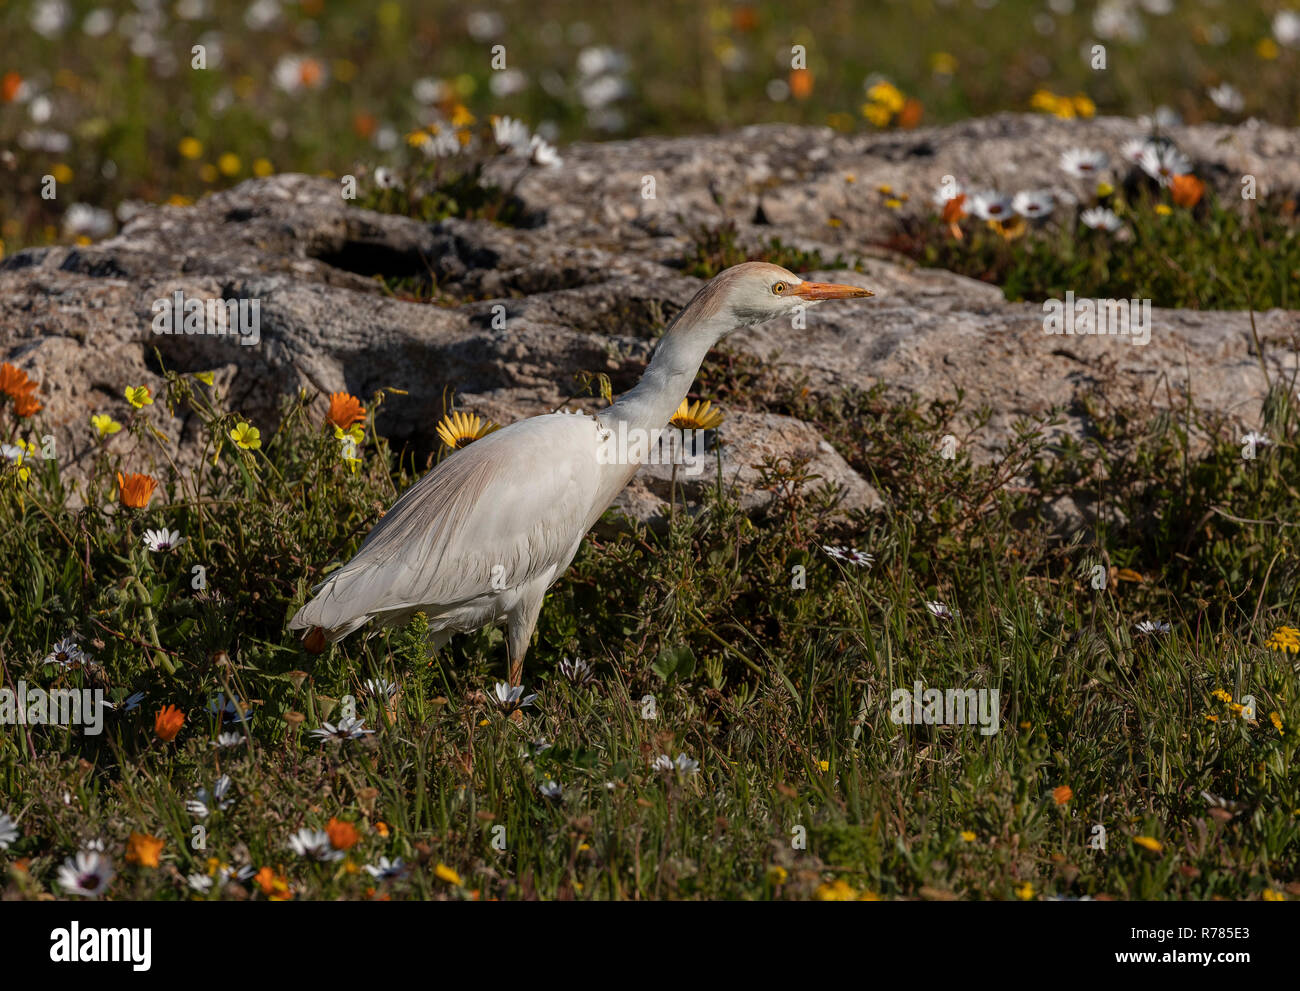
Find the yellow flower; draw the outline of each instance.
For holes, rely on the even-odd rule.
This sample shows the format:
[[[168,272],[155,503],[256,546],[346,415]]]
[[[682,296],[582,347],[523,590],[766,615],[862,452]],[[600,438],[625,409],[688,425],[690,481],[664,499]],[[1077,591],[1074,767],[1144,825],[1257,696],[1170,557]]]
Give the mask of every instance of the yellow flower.
[[[1081,93],[1073,96],[1073,107],[1076,114],[1082,118],[1090,118],[1094,116],[1096,111],[1095,103],[1088,97]]]
[[[72,169],[64,163],[57,163],[51,167],[50,173],[58,183],[65,184],[72,181],[74,174]]]
[[[842,878],[834,881],[820,885],[814,894],[815,899],[821,901],[849,901],[858,899],[858,892]]]
[[[218,159],[217,166],[221,173],[229,178],[237,175],[241,171],[242,165],[240,158],[233,153],[227,152]]]
[[[1014,892],[1017,898],[1021,900],[1031,900],[1034,896],[1034,889],[1033,884],[1027,881],[1015,888]]]
[[[203,372],[195,373],[195,377],[204,384],[210,387],[214,384],[214,372],[210,371]]]
[[[1290,626],[1282,626],[1272,633],[1264,645],[1268,649],[1291,653],[1300,653],[1300,630]]]
[[[766,877],[769,884],[773,886],[778,886],[785,883],[788,877],[788,872],[784,867],[777,865],[768,866],[766,873]]]
[[[692,403],[684,399],[670,420],[670,425],[682,430],[703,430],[714,429],[722,423],[724,416],[720,409],[711,407],[710,401],[703,400]]]
[[[818,762],[819,769],[824,772],[829,771],[829,761],[825,760],[822,760]]]
[[[266,177],[274,174],[274,167],[271,161],[265,158],[257,158],[253,163],[252,168],[253,174],[258,177]]]
[[[1158,215],[1167,216],[1172,213],[1172,209],[1169,205],[1161,203],[1156,205],[1155,211]]]
[[[147,405],[151,405],[153,402],[149,388],[143,385],[136,387],[127,387],[124,392],[125,397],[130,404],[136,409],[140,409]]]
[[[178,143],[178,151],[185,158],[192,160],[198,159],[203,153],[203,144],[197,139],[193,137],[185,137]]]
[[[1216,689],[1210,694],[1215,698],[1225,703],[1232,703],[1232,697],[1229,693],[1222,689]]]
[[[424,130],[418,130],[409,133],[406,137],[407,144],[412,147],[421,147],[428,142],[431,138],[430,134]]]
[[[897,87],[886,81],[881,81],[873,85],[867,92],[868,99],[875,103],[882,104],[894,113],[901,111],[906,101],[905,97]]]
[[[1134,843],[1153,853],[1160,853],[1163,849],[1163,845],[1156,839],[1152,837],[1142,836],[1138,836],[1133,838]]]
[[[257,450],[261,448],[260,430],[241,420],[233,430],[229,431],[229,437],[240,449],[249,450]]]
[[[961,838],[964,842],[971,843],[975,842],[977,838],[976,834],[972,831],[967,830],[960,833]]]
[[[949,76],[954,75],[958,65],[957,59],[949,53],[943,51],[932,53],[930,57],[930,62],[931,70],[936,74]]]
[[[457,104],[453,109],[450,116],[450,120],[452,125],[457,128],[467,127],[474,124],[476,119],[472,113],[462,104]]]
[[[883,128],[887,126],[892,118],[892,114],[888,107],[878,103],[870,102],[862,104],[861,111],[864,118],[877,127]]]
[[[1268,901],[1285,901],[1286,899],[1284,893],[1271,889],[1265,889],[1261,894],[1263,900]]]
[[[436,866],[434,872],[438,878],[451,884],[459,886],[463,883],[458,873],[452,868],[440,862]]]
[[[1103,198],[1111,196],[1115,190],[1113,185],[1107,182],[1099,182],[1096,190],[1097,196]]]
[[[902,200],[895,198],[890,198],[885,200],[884,204],[887,208],[896,210],[900,208],[902,204]]]
[[[117,433],[122,429],[122,425],[107,414],[96,414],[91,417],[92,424],[96,429],[100,437],[104,437]]]
[[[1279,712],[1275,711],[1270,714],[1269,719],[1274,727],[1280,733],[1284,733],[1282,719]]]
[[[172,194],[166,201],[167,205],[179,207],[187,206],[191,205],[193,201],[190,197],[180,194]]]
[[[1255,48],[1256,52],[1260,58],[1267,60],[1273,60],[1278,58],[1280,54],[1280,49],[1276,42],[1271,38],[1266,38],[1260,39]]]
[[[442,419],[437,426],[438,436],[448,448],[454,451],[460,449],[490,433],[500,429],[500,426],[492,421],[483,421],[478,415],[453,412]]]

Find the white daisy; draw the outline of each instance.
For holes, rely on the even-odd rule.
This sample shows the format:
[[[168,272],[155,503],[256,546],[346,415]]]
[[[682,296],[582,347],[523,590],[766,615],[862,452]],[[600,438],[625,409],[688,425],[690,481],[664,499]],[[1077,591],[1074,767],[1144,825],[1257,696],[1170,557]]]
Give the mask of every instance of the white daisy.
[[[1244,107],[1244,98],[1240,92],[1228,82],[1208,90],[1207,94],[1216,107],[1229,113],[1240,113]]]
[[[1168,622],[1158,621],[1144,621],[1135,625],[1134,629],[1138,633],[1144,635],[1169,633],[1171,630],[1171,626]]]
[[[43,662],[47,664],[53,664],[66,669],[82,664],[86,660],[86,656],[76,643],[69,638],[65,638],[55,644]]]
[[[503,149],[518,153],[523,153],[529,149],[531,136],[529,129],[524,123],[515,118],[508,116],[492,117],[493,136],[497,145]]]
[[[946,604],[940,601],[926,601],[925,606],[930,613],[940,619],[949,620],[953,618],[952,612]]]
[[[580,659],[570,659],[566,657],[559,664],[560,673],[573,684],[580,686],[590,683],[594,677],[594,671],[591,665],[587,661]]]
[[[395,172],[390,168],[381,166],[376,168],[373,173],[376,186],[381,189],[392,189],[399,188],[401,184]]]
[[[380,857],[377,863],[364,865],[363,869],[373,877],[379,880],[397,879],[403,877],[408,873],[408,869],[401,857],[391,860],[387,857]]]
[[[303,828],[290,837],[288,845],[291,850],[301,857],[319,862],[333,862],[345,857],[345,852],[334,848],[326,831]]]
[[[689,758],[683,753],[679,753],[674,763],[675,768],[679,773],[686,774],[694,774],[699,772],[699,762]]]
[[[983,191],[972,194],[969,205],[971,213],[979,219],[1000,221],[1009,218],[1012,214],[1012,204],[1010,199],[998,193],[990,191]]]
[[[1080,221],[1086,226],[1093,229],[1102,229],[1112,232],[1123,226],[1122,221],[1113,211],[1107,208],[1096,207],[1083,211],[1080,215]]]
[[[1174,127],[1180,126],[1183,122],[1181,115],[1168,106],[1160,105],[1153,115],[1142,115],[1138,117],[1137,122],[1139,126],[1150,131],[1167,130]]]
[[[4,813],[0,813],[0,850],[7,850],[11,845],[19,836],[19,832],[17,828],[17,822],[10,816]]]
[[[1142,138],[1135,138],[1127,141],[1121,146],[1121,157],[1127,162],[1133,165],[1139,164],[1148,146],[1152,142]]]
[[[219,749],[225,749],[238,746],[246,742],[246,737],[240,733],[234,732],[224,732],[219,734],[216,740],[210,742],[210,746]]]
[[[672,771],[674,766],[671,758],[666,754],[660,754],[654,761],[651,766],[653,770],[666,773]]]
[[[562,795],[562,788],[557,782],[547,779],[538,786],[541,793],[545,798],[552,800],[559,800]]]
[[[1063,171],[1074,177],[1087,179],[1095,177],[1108,167],[1109,157],[1104,152],[1094,149],[1075,148],[1069,149],[1062,153],[1059,164]]]
[[[441,130],[437,133],[432,135],[419,146],[426,158],[443,158],[458,155],[462,150],[462,146],[455,133],[449,130]]]
[[[364,720],[353,717],[345,717],[336,724],[326,722],[322,724],[322,728],[311,731],[311,735],[316,737],[322,741],[331,740],[344,741],[356,739],[368,734],[374,734],[374,730],[364,728]]]
[[[1300,47],[1300,13],[1289,9],[1283,9],[1276,14],[1272,23],[1272,33],[1278,42],[1289,47]]]
[[[96,897],[105,891],[115,874],[111,858],[96,850],[87,849],[79,851],[72,857],[67,858],[57,873],[57,882],[66,894],[88,897]]]
[[[179,531],[170,531],[164,527],[159,530],[146,529],[143,538],[143,542],[148,550],[152,552],[167,552],[178,546],[183,539]]]
[[[494,694],[499,705],[502,710],[508,712],[531,705],[537,697],[536,693],[523,697],[523,686],[510,686],[503,682],[497,682],[494,687]]]
[[[194,873],[187,876],[187,881],[192,890],[202,893],[206,893],[210,891],[214,884],[214,879],[206,874]]]
[[[231,778],[227,775],[223,775],[215,782],[212,792],[204,788],[198,788],[195,799],[187,801],[185,807],[187,812],[200,818],[206,818],[214,808],[223,811],[231,807],[236,799],[226,797],[231,785]]]
[[[399,686],[395,683],[382,679],[367,679],[363,686],[367,693],[374,697],[379,698],[381,697],[390,699],[396,695],[399,690]]]
[[[1152,143],[1146,146],[1138,163],[1139,167],[1162,186],[1168,186],[1174,176],[1190,173],[1192,169],[1191,161],[1173,145],[1167,145],[1162,148]]]
[[[1036,218],[1051,215],[1055,205],[1054,195],[1049,191],[1041,190],[1039,191],[1022,191],[1015,194],[1012,201],[1012,207],[1015,212],[1027,218]]]
[[[529,148],[531,160],[534,164],[546,168],[557,168],[563,164],[563,159],[559,156],[556,148],[537,135],[534,135],[530,141]]]

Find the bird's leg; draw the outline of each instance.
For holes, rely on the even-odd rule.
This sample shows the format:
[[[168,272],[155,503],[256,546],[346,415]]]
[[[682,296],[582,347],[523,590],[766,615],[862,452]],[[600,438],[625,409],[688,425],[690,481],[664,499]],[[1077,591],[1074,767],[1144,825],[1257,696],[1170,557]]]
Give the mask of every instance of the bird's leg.
[[[507,646],[509,665],[509,682],[512,687],[522,685],[523,664],[540,611],[545,592],[545,586],[541,585],[532,590],[531,594],[507,617]]]

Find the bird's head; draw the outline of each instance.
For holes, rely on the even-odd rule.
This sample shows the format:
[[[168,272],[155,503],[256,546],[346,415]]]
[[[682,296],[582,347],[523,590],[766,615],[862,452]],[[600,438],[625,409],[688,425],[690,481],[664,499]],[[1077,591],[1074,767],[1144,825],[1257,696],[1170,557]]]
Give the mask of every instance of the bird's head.
[[[792,313],[799,308],[827,300],[869,297],[874,295],[870,290],[849,285],[806,281],[781,266],[764,262],[748,262],[730,268],[719,274],[702,289],[688,309],[698,305],[704,309],[702,316],[712,317],[733,327],[747,326]]]

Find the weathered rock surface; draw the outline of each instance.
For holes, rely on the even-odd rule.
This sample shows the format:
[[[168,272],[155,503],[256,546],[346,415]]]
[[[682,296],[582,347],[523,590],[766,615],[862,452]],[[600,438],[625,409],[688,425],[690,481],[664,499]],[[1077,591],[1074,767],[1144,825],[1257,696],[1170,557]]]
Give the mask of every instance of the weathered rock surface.
[[[334,181],[293,175],[254,180],[185,208],[151,207],[132,218],[117,236],[92,246],[27,250],[0,262],[0,356],[40,379],[45,421],[74,470],[93,449],[91,413],[124,413],[123,386],[159,383],[154,348],[168,367],[183,371],[213,370],[233,405],[259,426],[272,427],[280,395],[300,388],[368,395],[381,386],[408,390],[382,408],[381,430],[397,441],[428,449],[448,388],[461,406],[504,422],[549,410],[569,396],[576,371],[606,371],[619,391],[634,383],[660,330],[700,286],[678,270],[689,238],[698,226],[730,217],[747,233],[864,258],[863,271],[819,275],[873,288],[877,298],[811,309],[802,331],[774,323],[739,332],[729,343],[762,361],[768,373],[798,376],[818,395],[878,383],[927,398],[950,396],[959,388],[995,412],[981,456],[994,451],[1015,418],[1066,407],[1068,431],[1083,430],[1082,392],[1116,390],[1156,400],[1188,387],[1200,402],[1254,427],[1265,386],[1246,313],[1155,310],[1151,343],[1144,347],[1114,337],[1063,337],[1044,334],[1041,304],[1007,304],[996,288],[946,272],[920,269],[871,248],[897,221],[873,190],[884,182],[910,194],[909,210],[922,208],[944,174],[1005,190],[1063,185],[1056,159],[1067,146],[1098,145],[1117,158],[1120,143],[1142,133],[1135,122],[1119,119],[1063,122],[1040,116],[1010,115],[897,135],[848,137],[817,128],[760,127],[723,135],[571,146],[561,169],[530,173],[517,190],[539,225],[515,230],[467,220],[430,225],[361,210],[341,200]],[[769,413],[730,410],[721,430],[724,476],[751,508],[764,502],[755,465],[767,456],[809,456],[812,471],[843,486],[846,505],[873,505],[879,497],[808,424]],[[1198,127],[1172,132],[1202,174],[1229,191],[1246,171],[1256,176],[1261,191],[1300,189],[1300,132],[1275,127]],[[258,299],[262,339],[250,347],[229,338],[153,334],[151,305],[179,290],[188,296]],[[1294,367],[1300,312],[1273,311],[1256,315],[1256,330],[1276,368]],[[373,276],[432,273],[457,307],[394,299]],[[620,503],[642,519],[662,512],[671,473],[656,467],[645,470]],[[195,452],[192,424],[159,418],[190,458]],[[640,197],[645,175],[656,177],[656,199]],[[130,460],[132,440],[120,434],[110,443]],[[688,496],[703,482],[685,480]],[[504,305],[504,327],[492,317]]]

